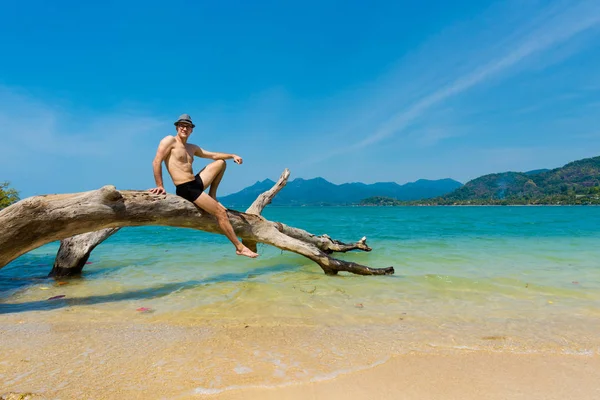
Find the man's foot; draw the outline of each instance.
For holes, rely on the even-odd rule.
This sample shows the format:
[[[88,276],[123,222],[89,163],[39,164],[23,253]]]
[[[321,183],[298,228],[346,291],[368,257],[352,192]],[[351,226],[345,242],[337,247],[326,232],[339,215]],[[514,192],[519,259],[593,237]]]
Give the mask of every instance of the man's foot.
[[[258,254],[252,251],[245,246],[243,246],[243,248],[239,250],[236,250],[236,254],[252,258],[254,258],[258,257]]]

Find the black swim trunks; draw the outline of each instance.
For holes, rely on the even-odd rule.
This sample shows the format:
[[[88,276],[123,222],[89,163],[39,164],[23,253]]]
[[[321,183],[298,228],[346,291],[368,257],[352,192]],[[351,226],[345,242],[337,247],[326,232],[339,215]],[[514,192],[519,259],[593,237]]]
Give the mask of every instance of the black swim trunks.
[[[201,194],[204,190],[204,185],[201,178],[199,174],[195,175],[195,180],[187,182],[176,186],[176,194],[181,197],[193,203]]]

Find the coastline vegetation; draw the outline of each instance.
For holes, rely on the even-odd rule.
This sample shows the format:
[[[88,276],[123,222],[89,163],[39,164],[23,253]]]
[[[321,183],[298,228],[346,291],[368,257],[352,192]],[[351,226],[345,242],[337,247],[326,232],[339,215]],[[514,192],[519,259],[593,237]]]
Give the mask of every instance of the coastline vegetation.
[[[445,205],[600,205],[600,195],[596,194],[592,195],[588,194],[576,194],[574,195],[555,195],[536,198],[526,197],[513,197],[502,199],[496,199],[492,198],[486,199],[476,199],[454,200],[439,198],[414,201],[401,201],[396,199],[385,197],[373,197],[362,200],[359,205],[364,206],[422,206]]]
[[[19,200],[18,191],[15,189],[10,187],[10,182],[0,182],[0,209],[5,208]]]
[[[402,201],[387,197],[370,197],[361,201],[359,205],[370,206],[398,206],[441,205],[600,205],[600,156],[576,161],[556,169],[531,171],[526,173],[516,172],[509,172],[485,175],[469,182],[447,195],[433,198],[411,201]]]

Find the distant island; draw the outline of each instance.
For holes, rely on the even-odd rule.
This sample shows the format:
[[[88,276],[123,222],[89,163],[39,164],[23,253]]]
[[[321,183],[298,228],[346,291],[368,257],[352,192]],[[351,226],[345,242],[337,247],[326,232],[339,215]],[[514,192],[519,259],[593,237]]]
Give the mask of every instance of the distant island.
[[[338,206],[347,205],[370,206],[413,206],[436,205],[600,205],[600,156],[575,161],[555,169],[540,169],[524,172],[505,172],[485,175],[463,184],[453,179],[428,180],[422,179],[402,185],[392,182],[381,182],[372,184],[356,183],[334,184],[320,177],[312,179],[297,178],[289,182],[273,201],[274,206]],[[242,190],[218,199],[226,206],[239,209],[249,206],[259,194],[271,188],[275,182],[266,178]]]
[[[447,194],[462,186],[460,182],[451,179],[431,180],[423,179],[402,185],[392,182],[383,182],[371,184],[357,183],[347,183],[339,185],[334,184],[318,176],[318,178],[306,179],[298,178],[289,182],[274,199],[272,204],[276,206],[324,206],[357,205],[364,199],[375,196],[383,196],[399,200],[409,201],[435,197]],[[238,209],[249,206],[259,194],[271,188],[276,183],[269,179],[265,179],[234,194],[218,198],[220,202],[229,207]]]
[[[383,196],[373,196],[362,200],[359,204],[364,206],[425,205],[600,205],[600,156],[580,160],[569,163],[562,167],[550,170],[542,169],[526,172],[507,172],[485,175],[468,182],[463,186],[447,194],[432,198],[409,201]]]

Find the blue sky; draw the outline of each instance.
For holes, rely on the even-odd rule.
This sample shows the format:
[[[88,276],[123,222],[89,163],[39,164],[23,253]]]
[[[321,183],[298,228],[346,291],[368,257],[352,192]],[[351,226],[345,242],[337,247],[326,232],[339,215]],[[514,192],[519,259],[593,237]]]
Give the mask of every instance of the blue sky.
[[[600,155],[600,1],[396,1],[208,2],[106,1],[95,5],[77,1],[23,1],[4,1],[0,7],[0,181],[8,180],[25,197],[38,194],[85,191],[112,184],[121,189],[146,189],[154,186],[151,163],[160,139],[174,132],[173,122],[182,112],[191,114],[197,126],[190,140],[208,150],[236,153],[245,158],[242,167],[230,163],[220,194],[229,194],[265,178],[277,179],[284,168],[291,168],[291,178],[321,176],[334,183],[395,181],[401,184],[419,179],[451,178],[464,182],[488,173],[558,167],[572,160]],[[199,170],[207,161],[197,159],[194,169]]]

